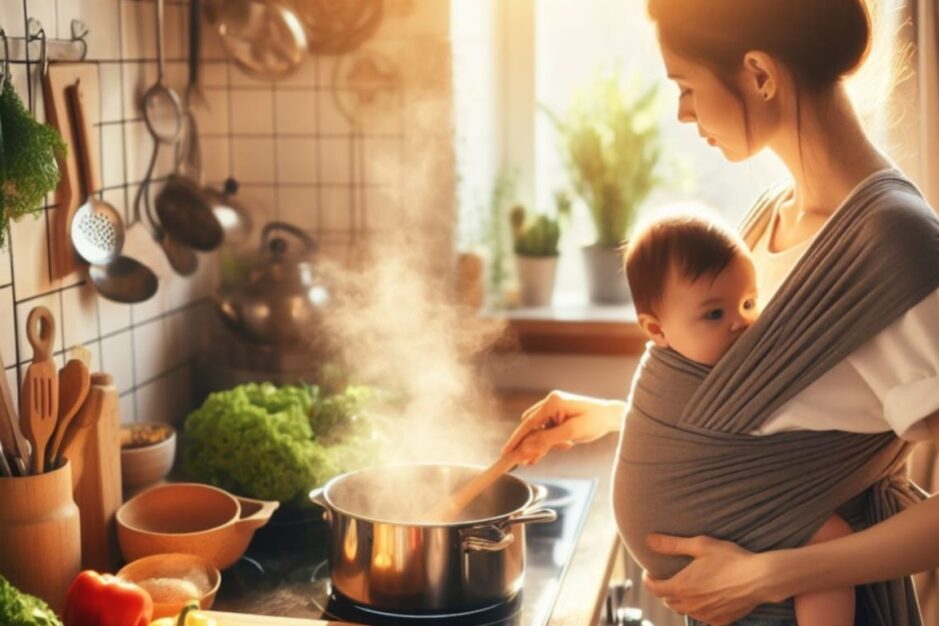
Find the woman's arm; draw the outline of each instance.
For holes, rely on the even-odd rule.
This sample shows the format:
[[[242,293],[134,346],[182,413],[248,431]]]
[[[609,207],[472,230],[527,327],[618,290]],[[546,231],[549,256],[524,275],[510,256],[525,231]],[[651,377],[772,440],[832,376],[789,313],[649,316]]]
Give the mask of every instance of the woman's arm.
[[[670,608],[710,624],[727,624],[748,614],[759,604],[778,601],[807,592],[855,585],[895,578],[939,567],[939,497],[932,497],[868,529],[831,541],[788,550],[780,550],[757,554],[748,552],[732,543],[704,537],[686,538],[650,535],[648,544],[658,552],[693,556],[695,560],[671,579],[665,580],[646,579],[646,586],[653,594],[663,598]],[[939,411],[925,419],[933,440],[939,443]]]
[[[520,424],[503,447],[503,454],[517,448],[521,451],[519,462],[524,465],[536,464],[552,448],[566,450],[578,444],[590,442],[619,429],[627,406],[623,401],[602,399],[555,390],[530,407],[523,413]]]

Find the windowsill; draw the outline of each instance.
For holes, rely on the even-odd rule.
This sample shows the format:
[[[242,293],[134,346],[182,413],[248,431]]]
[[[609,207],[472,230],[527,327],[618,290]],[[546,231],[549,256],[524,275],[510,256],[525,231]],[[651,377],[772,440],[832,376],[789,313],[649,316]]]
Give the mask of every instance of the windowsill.
[[[504,319],[508,323],[507,339],[498,347],[504,351],[520,350],[531,353],[543,353],[618,356],[636,356],[642,354],[647,340],[637,324],[633,305],[607,306],[584,303],[565,303],[544,307],[481,311],[480,315],[487,318]]]

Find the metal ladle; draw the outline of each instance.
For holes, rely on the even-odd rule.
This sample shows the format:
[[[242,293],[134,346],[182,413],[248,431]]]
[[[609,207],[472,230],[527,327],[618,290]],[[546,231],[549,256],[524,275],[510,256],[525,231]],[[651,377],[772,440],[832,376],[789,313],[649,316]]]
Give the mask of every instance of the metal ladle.
[[[88,274],[97,291],[110,300],[125,303],[133,303],[145,301],[154,295],[157,290],[158,282],[156,275],[147,267],[135,260],[125,256],[120,256],[119,253],[106,263],[90,263]],[[78,131],[77,135],[83,187],[87,196],[91,199],[95,186],[95,175],[91,162],[91,153],[89,143],[90,129],[84,112],[82,86],[78,83],[67,90],[75,116]],[[78,216],[73,221],[73,242],[76,238],[74,232],[74,224]],[[121,231],[121,243],[123,246],[123,225]]]
[[[198,266],[198,259],[193,251],[181,246],[177,237],[167,231],[154,218],[150,205],[149,188],[161,144],[175,144],[182,130],[182,110],[179,98],[173,90],[164,84],[165,58],[163,44],[164,10],[164,0],[156,0],[157,18],[157,37],[158,71],[157,82],[148,89],[143,98],[143,110],[145,123],[154,141],[152,156],[145,178],[135,198],[134,211],[135,220],[140,221],[140,208],[141,198],[145,199],[151,235],[160,245],[174,271],[185,276],[193,274]]]

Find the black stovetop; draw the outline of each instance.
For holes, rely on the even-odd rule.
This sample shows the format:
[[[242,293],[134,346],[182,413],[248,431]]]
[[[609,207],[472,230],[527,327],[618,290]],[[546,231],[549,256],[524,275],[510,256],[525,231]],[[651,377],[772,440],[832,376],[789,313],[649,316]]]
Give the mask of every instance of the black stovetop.
[[[268,525],[258,531],[244,558],[223,573],[222,584],[213,610],[355,622],[379,626],[395,626],[409,624],[447,624],[453,626],[543,626],[550,618],[561,582],[575,548],[594,493],[596,481],[583,479],[535,479],[535,483],[545,485],[550,490],[545,505],[558,511],[558,520],[549,524],[532,524],[527,527],[525,584],[522,591],[510,602],[468,614],[408,616],[382,614],[350,603],[333,593],[327,574],[326,559],[328,543],[328,530],[319,510],[278,512]]]

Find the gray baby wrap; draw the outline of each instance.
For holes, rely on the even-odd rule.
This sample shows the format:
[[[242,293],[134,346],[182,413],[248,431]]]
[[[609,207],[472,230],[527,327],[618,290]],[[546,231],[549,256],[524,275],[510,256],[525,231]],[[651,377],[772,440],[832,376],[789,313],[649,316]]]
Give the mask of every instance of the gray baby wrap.
[[[891,433],[862,434],[834,431],[798,431],[767,435],[751,435],[775,410],[939,287],[939,221],[913,185],[893,171],[871,176],[832,216],[761,315],[712,369],[689,360],[672,350],[650,347],[643,357],[634,380],[614,474],[614,508],[622,537],[636,560],[655,577],[669,577],[687,564],[689,558],[658,555],[647,549],[643,538],[651,531],[691,537],[700,534],[731,540],[752,551],[802,546],[839,507],[851,501],[860,515],[842,512],[856,529],[884,520],[922,497],[922,492],[906,478],[905,462],[911,446]],[[907,578],[859,587],[858,624],[897,626],[922,624],[911,581]],[[746,220],[742,233],[750,245],[766,225],[768,215],[764,202]],[[759,607],[753,616],[793,618],[792,601]]]

